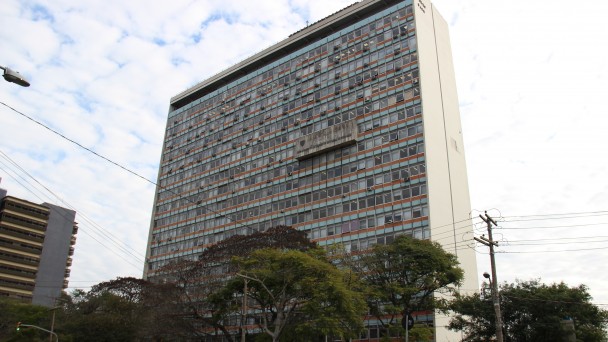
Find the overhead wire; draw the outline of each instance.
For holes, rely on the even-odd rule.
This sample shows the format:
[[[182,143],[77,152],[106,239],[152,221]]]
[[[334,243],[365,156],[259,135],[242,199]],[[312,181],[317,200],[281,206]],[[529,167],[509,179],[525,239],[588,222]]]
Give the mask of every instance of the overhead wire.
[[[62,138],[83,149],[108,162],[163,190],[168,191],[176,196],[200,207],[206,211],[224,217],[239,226],[250,229],[254,232],[254,229],[233,219],[230,215],[211,209],[206,205],[194,202],[189,196],[185,196],[159,184],[100,154],[71,139],[33,118],[0,101],[1,104]],[[551,214],[545,214],[501,216],[501,222],[507,222],[505,223],[547,220],[570,219],[603,216],[608,215],[608,211],[592,211],[588,212],[578,212]],[[441,226],[431,228],[432,230],[443,227],[448,227],[453,226],[452,230],[448,229],[444,232],[434,233],[435,237],[444,234],[454,233],[455,230],[466,229],[470,227],[468,223],[461,227],[455,227],[456,224],[472,220],[468,218],[463,220],[446,224]],[[453,245],[457,247],[464,246],[471,248],[466,242],[462,245],[457,241],[450,243],[444,245],[448,246]],[[559,251],[531,251],[521,252],[512,251],[506,253],[526,253],[561,252]],[[500,229],[536,229],[533,227],[520,227],[516,228],[502,227]],[[593,248],[591,249],[582,249],[560,250],[563,251],[578,251],[599,249],[601,248]],[[563,228],[556,226],[551,227],[536,227],[540,229],[552,229]],[[601,225],[602,223],[578,225],[581,226]],[[448,239],[453,239],[453,235],[435,240]],[[505,253],[500,250],[499,253]]]
[[[54,192],[34,177],[16,162],[3,152],[0,149],[0,156],[8,161],[20,170],[19,171],[25,174],[49,193],[54,196],[56,200],[57,200],[67,207],[77,212],[79,216],[92,225],[93,230],[99,230],[98,234],[103,238],[110,240],[111,242],[125,253],[130,255],[135,258],[139,262],[143,262],[144,255],[142,255],[136,250],[125,243],[111,232],[98,224],[91,219],[83,212],[67,202]]]
[[[82,230],[82,232],[90,237],[95,241],[104,247],[130,265],[141,271],[141,265],[137,265],[133,263],[129,260],[125,258],[121,255],[102,242],[85,230]],[[0,169],[6,172],[8,176],[12,178],[19,184],[27,191],[43,202],[46,201],[40,195],[35,192],[28,186],[24,184],[18,179],[13,175],[3,168],[1,166]],[[66,218],[64,214],[59,213],[62,217]],[[1,160],[0,162],[2,165],[6,166]]]
[[[249,229],[252,231],[256,231],[255,229],[245,224],[239,222],[228,215],[211,209],[206,205],[197,203],[189,198],[189,196],[184,196],[180,193],[177,193],[171,189],[151,180],[124,166],[96,152],[69,138],[64,135],[41,122],[14,108],[1,101],[0,103],[11,110],[33,122],[65,140],[114,165],[159,188],[169,192],[176,196],[202,208],[203,209],[208,212],[225,217],[236,225]]]

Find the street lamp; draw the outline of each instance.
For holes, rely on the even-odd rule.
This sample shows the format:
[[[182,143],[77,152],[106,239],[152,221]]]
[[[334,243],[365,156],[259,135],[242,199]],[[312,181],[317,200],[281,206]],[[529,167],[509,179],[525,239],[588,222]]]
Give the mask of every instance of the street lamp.
[[[29,87],[30,83],[18,72],[11,69],[7,67],[0,66],[0,69],[4,70],[3,75],[4,79],[9,82],[15,83],[21,86],[25,87]]]
[[[503,334],[502,329],[503,327],[502,322],[502,318],[500,306],[500,302],[498,294],[498,285],[496,281],[495,271],[493,268],[494,277],[491,277],[489,273],[485,272],[483,274],[484,278],[488,279],[491,289],[493,304],[495,310],[496,320],[496,332],[497,342],[503,342]]]

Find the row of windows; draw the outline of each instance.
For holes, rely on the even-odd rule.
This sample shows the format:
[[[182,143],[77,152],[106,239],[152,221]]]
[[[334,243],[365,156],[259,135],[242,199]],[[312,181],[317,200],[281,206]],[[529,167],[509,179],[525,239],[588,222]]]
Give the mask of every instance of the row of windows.
[[[17,262],[21,262],[32,265],[37,265],[39,262],[39,258],[8,252],[9,251],[0,250],[0,259],[11,260]]]
[[[33,280],[30,282],[15,279],[7,278],[1,278],[0,276],[0,286],[4,287],[24,289],[25,290],[33,290],[35,285]]]
[[[17,216],[7,212],[2,212],[4,213],[0,213],[0,221],[8,222],[12,223],[35,229],[42,231],[46,231],[46,222],[42,222],[30,219],[26,217]]]
[[[239,137],[228,138],[235,133],[253,127],[279,115],[302,112],[310,116],[328,112],[340,108],[361,99],[368,101],[384,92],[388,88],[415,80],[419,77],[417,70],[400,73],[395,72],[403,66],[414,67],[413,63],[417,60],[417,55],[413,53],[398,60],[380,64],[372,70],[359,73],[344,81],[332,78],[327,81],[328,75],[324,74],[309,87],[295,87],[282,93],[263,99],[251,106],[246,106],[231,115],[220,116],[217,120],[209,121],[210,117],[206,114],[195,116],[186,130],[182,130],[182,134],[177,137],[177,131],[172,130],[166,143],[169,149],[177,149],[169,154],[169,159],[176,156],[186,148],[178,149],[182,143],[193,147],[189,142],[206,134],[208,144],[226,137],[235,142]],[[397,102],[416,95],[406,93],[397,98]],[[280,104],[278,100],[287,101],[290,96],[295,99],[287,103]],[[258,115],[248,118],[251,114],[263,112],[263,115]],[[385,75],[393,75],[386,80],[381,81]],[[355,89],[365,84],[369,85],[363,89]],[[281,128],[288,126],[284,120]],[[300,119],[307,119],[305,114]],[[265,132],[269,132],[268,128],[264,128]],[[199,125],[204,126],[198,130]]]
[[[303,65],[314,65],[315,59],[330,53],[346,50],[364,37],[378,34],[384,35],[385,28],[392,33],[391,25],[394,21],[395,26],[405,30],[413,28],[413,22],[409,22],[412,27],[405,27],[405,19],[413,19],[410,5],[408,9],[401,9],[404,13],[400,16],[395,13],[389,13],[395,10],[388,10],[368,20],[363,24],[355,24],[360,28],[354,27],[348,28],[329,37],[326,43],[321,41],[310,45],[281,59],[264,68],[255,75],[246,76],[228,85],[221,91],[217,91],[213,94],[208,95],[203,99],[189,108],[183,108],[173,113],[182,112],[178,115],[172,114],[174,120],[178,123],[194,113],[203,110],[208,110],[212,108],[219,109],[228,105],[245,104],[253,95],[243,93],[253,87],[263,88],[258,85],[265,80],[284,78],[286,73],[297,73]],[[183,126],[188,125],[184,121]]]
[[[25,243],[19,241],[11,240],[1,237],[0,238],[0,245],[11,248],[12,247],[22,250],[24,249],[28,251],[30,253],[40,254],[42,250],[42,246],[33,245]]]
[[[175,201],[157,206],[157,215],[161,215],[168,210],[176,209],[183,205],[188,206],[203,200],[209,200],[227,193],[241,193],[244,188],[257,184],[266,185],[263,189],[255,190],[237,195],[230,199],[226,206],[228,207],[280,193],[337,177],[344,176],[357,171],[377,166],[401,159],[414,156],[424,151],[423,144],[419,143],[379,154],[348,163],[344,163],[340,165],[331,167],[330,163],[324,171],[307,176],[299,176],[299,179],[291,180],[281,180],[282,184],[278,185],[269,185],[268,181],[278,177],[289,175],[296,170],[296,166],[279,168],[246,177],[236,177],[230,175],[231,181],[216,188],[200,192],[182,199],[186,201]],[[357,147],[360,151],[384,144],[392,137],[397,137],[401,134],[416,133],[422,129],[420,125],[411,127],[385,134],[369,141],[359,143]],[[173,189],[168,193],[185,193],[204,188],[214,180],[211,176],[199,181],[189,183],[177,189]],[[264,163],[272,163],[275,158],[269,157]],[[222,209],[225,207],[209,208],[213,210]],[[246,172],[248,165],[242,166]],[[235,168],[239,173],[243,168]],[[230,171],[223,171],[232,174]]]
[[[158,202],[174,196],[178,193],[183,194],[229,178],[232,184],[235,179],[243,178],[240,174],[265,166],[275,165],[280,168],[272,170],[272,178],[292,173],[298,170],[298,163],[282,164],[293,155],[293,150],[285,150],[272,155],[268,156],[245,163],[241,162],[228,169],[201,179],[195,176],[208,170],[204,167],[210,164],[205,164],[189,169],[177,176],[166,179],[175,181],[191,178],[191,182],[177,187],[167,187],[163,179],[160,184],[164,188],[159,194]],[[409,123],[407,127],[393,127],[389,132],[371,139],[369,138],[358,143],[357,148],[359,152],[374,148],[398,139],[403,139],[422,133],[422,126],[419,119]],[[405,118],[405,111],[401,111],[369,122],[372,128],[390,124]],[[175,208],[178,206],[190,204],[198,200],[175,201],[158,207],[156,213]],[[331,161],[344,156],[343,150],[347,152],[349,148],[334,151],[327,153],[327,160]],[[407,115],[412,116],[420,111],[420,106],[409,109]],[[304,169],[311,163],[312,159],[299,162]],[[244,150],[237,156],[242,157],[246,156]],[[238,184],[240,189],[250,184]],[[217,166],[226,165],[218,161]],[[210,194],[206,197],[214,196],[216,194]]]
[[[42,234],[35,233],[28,230],[17,229],[9,226],[7,225],[0,225],[0,233],[2,233],[13,236],[17,236],[26,239],[30,239],[36,241],[42,242],[44,239],[44,235]]]
[[[362,236],[352,235],[347,238],[341,234],[353,233],[365,229],[385,226],[385,225],[428,216],[428,208],[425,204],[414,207],[396,210],[393,214],[374,214],[373,212],[367,213],[362,217],[346,221],[308,230],[307,233],[310,239],[316,240],[334,237],[338,237],[344,241],[340,241],[348,252],[366,249],[374,244],[379,244],[390,243],[396,234],[401,234],[392,232],[388,233],[384,232],[377,235],[372,232],[364,237]],[[198,246],[205,247],[228,238],[236,234],[239,231],[234,229],[214,233],[196,238],[196,237],[179,241],[179,237],[168,237],[168,243],[160,245],[153,245],[151,256],[156,256],[171,252],[186,251]],[[412,234],[417,238],[428,238],[429,234],[428,230],[421,227],[406,231],[408,234]],[[158,234],[153,237],[153,241],[158,241],[163,238],[163,234]],[[400,229],[396,227],[393,229]]]
[[[417,184],[391,189],[387,189],[377,193],[365,193],[364,197],[348,200],[331,205],[323,205],[313,209],[299,209],[297,213],[291,214],[281,214],[282,224],[289,225],[303,224],[318,219],[327,218],[344,213],[369,208],[373,208],[378,205],[386,204],[426,194],[426,183]],[[299,204],[299,200],[304,204],[310,203],[311,199],[321,200],[332,197],[322,197],[331,195],[340,196],[335,194],[345,194],[358,187],[368,185],[361,182],[353,182],[353,183],[331,188],[327,192],[322,191],[306,194],[288,201],[279,201],[269,204],[251,208],[247,211],[241,211],[229,216],[232,222],[274,212],[278,215],[279,210],[288,209]],[[159,243],[163,241],[169,242],[174,239],[179,239],[193,232],[202,232],[213,229],[229,222],[221,219],[217,221],[211,220],[202,221],[176,229],[165,230],[153,235],[154,241]],[[386,222],[389,223],[417,218],[425,214],[409,208],[401,209],[397,208],[395,212],[385,215],[378,219],[383,225],[385,217],[394,217]],[[197,213],[202,214],[202,210]]]
[[[418,87],[411,90],[400,91],[385,98],[375,99],[378,95],[387,93],[387,89],[418,78],[418,70],[402,75],[396,75],[360,91],[354,92],[343,99],[333,99],[308,110],[302,110],[300,114],[273,122],[264,123],[272,118],[279,117],[288,111],[301,106],[301,100],[294,101],[290,106],[285,105],[282,109],[276,108],[265,114],[239,123],[231,123],[227,126],[220,125],[221,129],[213,133],[207,132],[217,130],[213,123],[206,123],[202,129],[192,130],[184,137],[185,146],[180,147],[175,143],[167,144],[164,160],[168,161],[162,170],[163,174],[170,168],[180,167],[184,165],[183,159],[192,159],[187,155],[201,148],[205,148],[210,152],[196,157],[198,159],[220,154],[258,139],[263,135],[274,133],[295,128],[301,121],[303,124],[299,134],[305,134],[339,123],[338,119],[344,121],[362,115],[379,111],[379,110],[419,95]],[[308,125],[303,125],[313,117],[321,117],[327,112],[335,114],[338,108],[349,103],[356,105],[357,101],[361,102],[363,98],[370,103],[361,103],[358,107],[344,108],[345,113],[341,114],[335,118],[324,120],[322,124],[317,123]],[[231,137],[232,133],[245,130],[245,134]],[[175,159],[179,156],[185,156],[181,161]],[[362,75],[365,79],[369,78],[369,73]],[[289,140],[297,138],[298,134],[294,134]],[[180,136],[177,141],[183,141]],[[367,92],[370,96],[364,96]],[[254,129],[261,125],[260,129]],[[208,136],[204,137],[206,131]]]
[[[9,265],[1,264],[0,265],[0,273],[5,272],[11,274],[19,275],[24,277],[31,278],[35,278],[36,274],[36,271],[29,269],[21,268]]]
[[[43,208],[36,208],[7,200],[5,200],[0,210],[8,209],[13,210],[18,212],[30,214],[37,217],[48,218],[49,212],[47,208],[41,209]]]
[[[173,137],[179,130],[184,131],[182,130],[190,129],[195,125],[199,124],[200,120],[197,116],[191,117],[188,122],[185,122],[180,125],[169,128],[168,137]],[[395,67],[394,64],[396,63],[398,67],[402,65],[406,65],[417,58],[415,54],[411,56],[414,59],[410,60],[410,56],[411,55],[405,56],[403,61],[389,62],[388,68],[391,69]],[[393,46],[392,49],[386,51],[370,53],[371,58],[368,64],[370,65],[375,62],[375,58],[381,59],[385,56],[386,52],[394,52],[395,48]],[[224,126],[218,122],[212,121],[210,122],[206,122],[206,126],[213,128],[219,128]],[[204,112],[203,119],[210,120],[211,118],[207,116],[210,110],[206,108],[202,108],[196,111],[199,112]],[[376,69],[375,71],[375,75],[382,74],[387,70],[383,62],[380,70]],[[247,104],[243,108],[238,110],[244,115],[249,113],[245,112],[249,110],[251,106]],[[265,98],[257,104],[259,107],[265,107],[267,99]],[[312,82],[311,87],[320,86],[320,79],[317,79],[316,83]],[[297,93],[299,87],[302,92],[302,84],[297,87],[293,87],[292,92]],[[337,71],[341,75],[348,75],[345,69],[343,73],[341,69]],[[220,113],[225,113],[226,105],[223,105],[223,107],[220,111]],[[334,80],[336,76],[336,70],[334,70],[334,73],[330,79]],[[355,80],[354,79],[347,83],[350,87]],[[220,114],[219,119],[223,121],[226,119]],[[322,73],[319,77],[327,77],[326,73]],[[407,45],[407,40],[403,42],[405,48]],[[361,62],[362,66],[367,63]],[[300,98],[296,101],[302,102]],[[366,76],[369,78],[369,71]],[[346,89],[346,84],[342,87]],[[273,102],[278,102],[276,98]],[[175,122],[179,122],[181,120],[175,120]],[[279,94],[271,97],[272,99]],[[258,87],[259,90],[264,87]],[[363,76],[356,76],[361,77]]]
[[[276,162],[283,162],[287,159],[293,156],[293,149],[284,150],[272,155],[252,160],[251,162],[243,162],[239,159],[245,159],[252,153],[259,153],[258,148],[248,148],[232,154],[231,159],[225,158],[218,159],[187,169],[183,172],[165,179],[161,179],[160,186],[167,189],[159,194],[160,201],[177,193],[183,193],[198,187],[199,185],[194,183],[186,184],[178,188],[172,188],[167,184],[191,178],[206,171],[223,165],[224,166],[232,162],[233,167],[227,170],[216,173],[204,178],[200,185],[206,186],[221,180],[230,178],[231,179],[235,178],[241,173],[258,168],[262,166],[270,166]],[[412,126],[401,128],[397,127],[393,127],[389,134],[384,134],[382,138],[376,137],[373,140],[373,144],[369,141],[364,140],[359,143],[359,151],[379,146],[387,142],[405,138],[422,132],[422,127],[420,123],[415,128]],[[375,119],[360,125],[360,130],[367,130],[376,128],[397,122],[399,120],[404,120],[407,116],[412,117],[420,112],[420,105],[406,110],[401,110],[384,117]],[[260,146],[259,150],[267,146],[270,148],[277,144],[283,143],[288,139],[293,137],[290,135],[282,135],[273,140],[267,140],[264,144]],[[275,165],[281,167],[281,171],[276,176],[285,174],[296,170],[297,165]],[[410,125],[414,124],[410,121]]]
[[[386,152],[338,166],[334,167],[312,175],[301,177],[298,183],[291,185],[297,185],[298,189],[303,189],[316,183],[346,176],[361,170],[378,166],[410,157],[413,157],[424,152],[424,143],[419,143],[407,147]],[[201,192],[182,199],[187,207],[191,203],[200,204],[206,199],[210,199],[211,203],[205,204],[209,210],[216,211],[220,211],[230,207],[243,204],[247,200],[257,200],[273,194],[268,192],[274,188],[269,184],[265,189],[254,190],[253,194],[247,194],[237,195],[227,200],[219,201],[215,198],[219,189],[223,192],[232,191],[236,193],[237,189],[241,187],[260,183],[264,186],[274,175],[274,171],[268,171],[255,176],[248,180],[235,181],[218,188],[208,191]],[[188,219],[188,215],[194,216],[192,212],[175,213],[171,216],[166,217],[162,217],[156,220],[156,227],[160,227]],[[408,168],[401,179],[408,178],[413,172],[418,173],[418,166],[414,169]],[[367,183],[364,179],[360,182]]]
[[[161,173],[165,174],[182,168],[196,161],[201,162],[205,159],[222,155],[227,152],[231,155],[222,157],[224,163],[236,160],[245,153],[250,156],[281,143],[294,140],[301,136],[326,128],[350,119],[372,113],[376,113],[411,99],[419,95],[418,87],[412,89],[398,92],[382,98],[367,102],[361,102],[365,91],[376,92],[385,94],[388,87],[398,85],[401,79],[408,79],[404,76],[395,76],[358,94],[352,93],[353,103],[359,101],[359,105],[351,109],[345,108],[342,113],[337,113],[334,108],[340,108],[340,102],[332,101],[313,110],[304,111],[300,114],[268,123],[264,121],[277,115],[267,114],[265,118],[259,117],[251,122],[246,122],[218,131],[211,136],[203,137],[201,131],[195,132],[193,137],[187,137],[187,144],[180,148],[169,145],[165,153],[164,159],[168,161],[161,169]],[[251,133],[230,138],[226,138],[233,128],[252,130]],[[322,119],[314,123],[306,123],[314,117],[322,118],[325,108],[333,108],[326,119]],[[291,132],[267,140],[260,144],[262,137],[266,135],[279,134],[286,130]],[[301,124],[302,128],[298,131],[290,131],[292,127],[296,127]],[[217,160],[211,160],[206,164],[218,164]],[[160,182],[171,183],[162,178]],[[184,157],[175,160],[179,155]],[[203,148],[203,152],[195,152]],[[238,147],[242,151],[235,151]],[[417,76],[417,70],[413,73]],[[403,112],[404,117],[407,112]]]

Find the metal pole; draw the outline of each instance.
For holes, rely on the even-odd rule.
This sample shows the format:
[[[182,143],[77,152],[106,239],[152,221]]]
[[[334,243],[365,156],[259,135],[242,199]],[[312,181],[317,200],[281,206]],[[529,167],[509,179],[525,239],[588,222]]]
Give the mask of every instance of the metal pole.
[[[24,327],[30,327],[43,331],[48,332],[52,334],[52,336],[55,336],[56,342],[59,342],[58,336],[56,333],[52,332],[51,331],[40,327],[35,325],[26,324],[22,324],[19,326]]]
[[[246,323],[247,311],[248,310],[247,305],[247,299],[248,283],[248,279],[243,277],[244,281],[244,287],[242,308],[241,329],[241,342],[245,342],[246,340],[246,332],[245,327]]]
[[[51,330],[50,328],[49,342],[54,342],[52,341],[53,339],[55,318],[55,312],[57,308],[56,307],[52,309],[53,314],[52,315]]]

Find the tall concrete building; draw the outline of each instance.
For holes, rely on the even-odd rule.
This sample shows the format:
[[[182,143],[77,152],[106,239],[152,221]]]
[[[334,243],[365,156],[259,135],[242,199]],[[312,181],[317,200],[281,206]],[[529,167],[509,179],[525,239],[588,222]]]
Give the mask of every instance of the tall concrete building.
[[[7,195],[5,190],[0,189],[0,296],[17,299],[25,302],[52,307],[63,289],[67,288],[74,247],[76,240],[77,226],[74,220],[75,216],[74,211],[46,203],[38,204]]]
[[[401,234],[437,241],[448,251],[457,255],[467,275],[462,289],[477,289],[475,252],[462,246],[461,235],[471,231],[469,194],[455,79],[447,24],[428,0],[366,0],[350,6],[297,32],[280,42],[179,94],[171,99],[149,238],[144,276],[153,277],[161,266],[178,258],[194,258],[210,245],[228,237],[278,225],[288,225],[307,232],[319,245],[341,244],[351,251],[364,250],[375,244],[388,243]],[[431,313],[416,317],[436,327],[436,341],[460,340],[445,329],[447,318]],[[378,327],[370,320],[367,337],[378,336]]]

